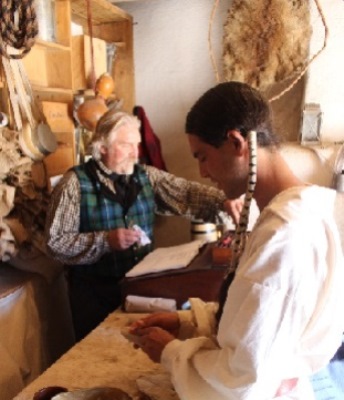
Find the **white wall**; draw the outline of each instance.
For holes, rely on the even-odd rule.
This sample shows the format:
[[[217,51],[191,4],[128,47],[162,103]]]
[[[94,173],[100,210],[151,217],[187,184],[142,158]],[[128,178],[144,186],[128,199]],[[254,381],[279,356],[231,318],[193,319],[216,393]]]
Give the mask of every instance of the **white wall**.
[[[213,1],[205,0],[151,0],[135,2],[120,2],[115,4],[133,16],[134,20],[134,47],[136,91],[136,104],[144,108],[154,130],[161,140],[163,155],[169,171],[177,175],[200,181],[197,165],[190,155],[187,139],[184,129],[185,117],[191,106],[202,93],[216,83],[215,76],[209,54],[208,43],[208,28],[213,5]],[[190,223],[180,218],[168,217],[158,221],[157,245],[178,244],[189,240]],[[212,31],[212,41],[218,65],[222,52],[222,28],[230,0],[222,0],[216,13]]]
[[[200,181],[197,166],[190,154],[184,128],[185,117],[190,107],[201,94],[216,83],[215,76],[210,59],[208,45],[208,30],[210,17],[214,2],[209,0],[143,0],[137,1],[115,2],[118,6],[124,9],[134,17],[134,42],[136,85],[136,104],[143,106],[154,130],[161,140],[164,157],[169,171],[175,174]],[[326,50],[313,63],[307,75],[307,83],[305,102],[320,103],[324,114],[322,138],[327,141],[344,141],[344,113],[341,109],[344,105],[344,80],[342,76],[344,69],[344,54],[342,47],[344,32],[344,4],[342,0],[322,0],[321,3],[331,32]],[[294,140],[299,137],[298,124],[302,100],[293,104],[293,99],[302,93],[302,86],[297,87],[274,106],[277,114],[283,114],[279,119],[278,130],[289,140]],[[189,240],[189,223],[170,217],[158,223],[157,245],[177,244]],[[212,38],[218,66],[221,70],[222,38],[222,28],[231,0],[221,0],[213,24]],[[287,147],[287,157],[300,173],[325,182],[321,174],[311,173],[309,160],[315,158],[309,156],[306,163],[298,151],[294,153],[293,147]],[[311,55],[321,47],[323,32],[319,16],[314,9],[314,2],[310,1],[313,6],[312,22],[314,29],[312,40]]]
[[[168,168],[173,172],[190,178],[199,177],[190,156],[184,131],[184,123],[186,114],[193,103],[202,93],[216,83],[208,51],[208,28],[213,2],[208,0],[151,0],[149,1],[115,3],[120,7],[124,9],[134,17],[134,44],[136,95],[136,103],[144,108],[153,128],[162,141],[163,152]],[[217,12],[213,33],[215,49],[218,59],[221,53],[222,20],[228,7],[229,1],[220,1],[221,5]]]

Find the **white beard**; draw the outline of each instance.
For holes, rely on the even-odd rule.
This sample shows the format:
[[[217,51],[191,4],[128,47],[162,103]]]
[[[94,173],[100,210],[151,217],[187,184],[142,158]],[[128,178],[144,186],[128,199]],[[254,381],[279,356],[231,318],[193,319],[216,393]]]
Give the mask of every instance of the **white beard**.
[[[120,175],[132,175],[134,171],[134,168],[137,162],[137,159],[133,160],[127,160],[124,162],[114,167],[113,170],[114,172]]]

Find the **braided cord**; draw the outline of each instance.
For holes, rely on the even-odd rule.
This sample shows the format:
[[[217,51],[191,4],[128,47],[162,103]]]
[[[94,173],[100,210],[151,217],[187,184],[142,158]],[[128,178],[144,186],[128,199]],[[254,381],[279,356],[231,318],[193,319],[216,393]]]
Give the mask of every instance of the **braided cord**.
[[[0,53],[7,58],[12,59],[21,59],[30,51],[35,42],[35,39],[38,33],[38,26],[35,8],[33,4],[35,0],[1,0],[0,13]],[[14,54],[9,54],[7,47],[9,46],[21,52]]]
[[[240,257],[244,249],[246,243],[247,231],[251,201],[252,201],[257,179],[257,135],[255,131],[250,131],[248,134],[249,156],[249,174],[247,183],[247,187],[245,195],[243,208],[241,213],[239,222],[236,228],[234,238],[232,244],[232,256],[230,265],[227,271],[226,276],[235,271],[238,265]]]

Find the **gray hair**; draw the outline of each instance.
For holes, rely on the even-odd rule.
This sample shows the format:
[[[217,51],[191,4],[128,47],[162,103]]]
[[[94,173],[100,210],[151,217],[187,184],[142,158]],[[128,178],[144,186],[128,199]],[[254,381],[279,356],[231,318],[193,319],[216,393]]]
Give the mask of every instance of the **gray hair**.
[[[124,126],[130,126],[136,129],[140,129],[140,122],[138,118],[132,115],[125,112],[114,109],[109,109],[99,120],[96,126],[95,132],[93,136],[91,145],[93,158],[100,159],[100,150],[101,146],[109,146],[116,138],[117,131]]]

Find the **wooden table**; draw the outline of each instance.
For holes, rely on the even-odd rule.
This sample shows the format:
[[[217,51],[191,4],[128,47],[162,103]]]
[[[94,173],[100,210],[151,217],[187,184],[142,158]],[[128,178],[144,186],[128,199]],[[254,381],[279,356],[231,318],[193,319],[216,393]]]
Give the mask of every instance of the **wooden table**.
[[[153,363],[140,349],[134,349],[133,345],[121,335],[121,328],[127,325],[132,321],[143,315],[141,314],[128,314],[116,311],[111,314],[91,333],[73,347],[41,375],[12,400],[32,400],[34,393],[43,387],[52,386],[61,386],[71,390],[104,386],[122,389],[136,400],[142,399],[142,393],[138,387],[149,382],[154,382],[152,396],[145,399],[164,400],[179,400],[171,386],[168,375],[160,364]]]

